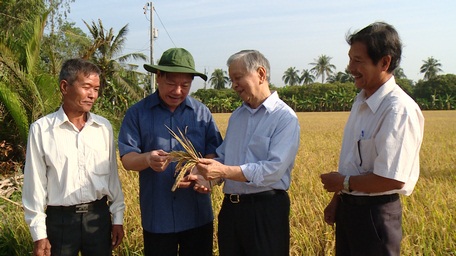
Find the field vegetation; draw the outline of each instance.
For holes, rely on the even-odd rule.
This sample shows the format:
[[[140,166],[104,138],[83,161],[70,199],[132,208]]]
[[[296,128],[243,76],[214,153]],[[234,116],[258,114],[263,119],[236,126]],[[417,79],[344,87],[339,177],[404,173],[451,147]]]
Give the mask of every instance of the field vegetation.
[[[425,136],[421,151],[421,175],[413,194],[408,197],[401,196],[403,204],[403,232],[402,255],[456,255],[456,174],[455,170],[456,158],[456,111],[425,111]],[[318,174],[337,169],[338,157],[344,125],[348,116],[348,112],[314,113],[298,113],[301,127],[300,148],[292,175],[292,184],[289,192],[291,199],[290,223],[291,227],[291,246],[290,255],[334,255],[334,230],[323,222],[322,211],[330,199],[330,194],[323,189]],[[19,205],[1,199],[0,204],[1,219],[0,224],[0,255],[28,255],[32,250],[32,241],[23,218],[23,212]],[[126,233],[122,246],[115,251],[115,255],[142,255],[142,232],[140,218],[138,191],[138,174],[119,167],[127,206],[124,226]],[[214,215],[217,216],[223,195],[220,188],[216,188],[212,193]],[[221,131],[225,135],[229,114],[213,114]],[[20,203],[20,192],[16,192],[11,196],[11,200]],[[214,255],[218,255],[215,232],[214,237]]]

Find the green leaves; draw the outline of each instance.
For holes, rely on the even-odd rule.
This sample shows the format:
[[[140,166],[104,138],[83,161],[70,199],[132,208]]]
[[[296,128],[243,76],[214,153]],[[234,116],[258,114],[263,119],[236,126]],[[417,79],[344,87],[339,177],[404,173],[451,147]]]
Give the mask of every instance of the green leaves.
[[[21,102],[21,98],[19,94],[9,89],[6,83],[0,82],[0,100],[5,106],[14,120],[17,127],[20,133],[20,135],[23,141],[26,141],[28,132],[29,124],[27,114]]]

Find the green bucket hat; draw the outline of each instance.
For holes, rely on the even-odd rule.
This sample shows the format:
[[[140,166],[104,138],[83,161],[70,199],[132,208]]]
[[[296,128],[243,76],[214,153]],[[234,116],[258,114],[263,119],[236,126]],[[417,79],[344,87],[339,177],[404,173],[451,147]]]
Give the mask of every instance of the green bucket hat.
[[[159,70],[164,72],[175,73],[187,73],[199,76],[206,81],[208,76],[195,70],[194,60],[191,54],[186,50],[182,48],[171,48],[163,53],[159,61],[158,65],[144,64],[145,69],[150,72],[155,73]]]

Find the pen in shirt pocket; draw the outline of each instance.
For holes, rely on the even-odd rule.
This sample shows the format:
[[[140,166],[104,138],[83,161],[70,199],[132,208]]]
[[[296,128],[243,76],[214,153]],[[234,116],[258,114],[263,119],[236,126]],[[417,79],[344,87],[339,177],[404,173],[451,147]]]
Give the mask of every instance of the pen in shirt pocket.
[[[362,161],[361,146],[361,140],[365,139],[364,138],[364,130],[361,130],[361,134],[360,138],[357,142],[358,155],[359,155],[360,162],[359,166],[362,166],[363,160]]]

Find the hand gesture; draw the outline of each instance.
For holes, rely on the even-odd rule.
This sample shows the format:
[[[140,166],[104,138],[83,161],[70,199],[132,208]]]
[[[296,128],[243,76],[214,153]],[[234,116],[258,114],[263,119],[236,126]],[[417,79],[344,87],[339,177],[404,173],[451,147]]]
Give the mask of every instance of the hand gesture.
[[[322,174],[320,175],[321,181],[323,184],[325,189],[329,192],[338,192],[342,190],[343,188],[343,184],[344,176],[337,172],[328,172],[330,173]]]
[[[146,159],[149,166],[151,168],[155,171],[160,172],[164,171],[166,169],[170,162],[169,155],[170,154],[162,150],[155,150],[150,152]]]

